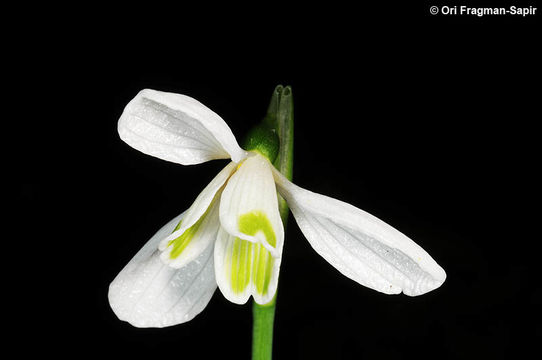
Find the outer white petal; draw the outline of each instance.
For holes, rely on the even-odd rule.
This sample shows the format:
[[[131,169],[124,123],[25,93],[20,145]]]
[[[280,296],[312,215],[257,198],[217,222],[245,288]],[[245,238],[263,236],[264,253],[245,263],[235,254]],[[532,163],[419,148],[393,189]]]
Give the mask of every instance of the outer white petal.
[[[238,170],[230,178],[222,194],[220,206],[220,221],[223,228],[231,235],[253,242],[261,243],[275,257],[279,257],[282,251],[284,236],[284,231],[278,208],[276,188],[271,170],[272,166],[267,159],[258,154],[251,154],[240,166]],[[270,223],[276,238],[276,245],[271,245],[262,231],[254,235],[248,234],[240,230],[240,222],[242,216],[251,213],[263,213]]]
[[[314,249],[331,264],[346,276],[363,285],[384,293],[391,294],[403,292],[411,296],[420,295],[439,287],[445,280],[446,273],[431,257],[428,253],[410,239],[389,225],[370,214],[344,202],[303,189],[290,182],[277,171],[273,171],[279,192],[286,200],[300,228]]]
[[[239,239],[220,228],[214,250],[215,266],[215,271],[217,283],[223,295],[230,301],[237,304],[245,304],[252,294],[256,303],[263,305],[269,303],[273,298],[277,289],[279,272],[281,263],[281,257],[276,258],[271,255],[261,244]],[[244,286],[235,285],[234,282],[244,282]]]
[[[170,233],[182,218],[182,214],[167,224],[154,235],[117,276],[110,285],[108,295],[111,308],[119,318],[137,327],[166,327],[186,322],[192,319],[206,307],[216,288],[216,282],[214,274],[213,245],[209,246],[197,259],[181,269],[174,269],[164,264],[159,258],[158,243],[166,234]]]
[[[127,105],[119,120],[118,131],[121,139],[139,151],[155,157],[185,165],[196,164],[215,159],[231,158],[235,162],[239,162],[246,156],[246,152],[240,148],[232,132],[222,118],[205,106],[193,98],[183,95],[144,89]]]

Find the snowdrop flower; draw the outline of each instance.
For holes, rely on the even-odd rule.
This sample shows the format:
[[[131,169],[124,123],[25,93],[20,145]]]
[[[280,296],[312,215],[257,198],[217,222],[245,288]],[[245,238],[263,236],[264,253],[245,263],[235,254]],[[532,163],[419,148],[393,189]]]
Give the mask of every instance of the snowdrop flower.
[[[411,296],[421,295],[440,286],[446,278],[444,270],[419,246],[406,236],[377,218],[347,203],[300,188],[288,180],[273,166],[264,150],[240,148],[229,127],[218,115],[194,99],[183,95],[147,90],[140,92],[126,107],[118,123],[120,138],[137,150],[152,156],[185,165],[201,163],[213,159],[231,159],[230,163],[206,186],[190,207],[159,230],[134,257],[111,283],[109,291],[110,305],[118,317],[138,327],[165,327],[189,321],[205,308],[217,287],[229,301],[242,305],[252,296],[257,304],[268,304],[276,293],[285,231],[279,214],[277,192],[286,200],[301,230],[316,252],[343,274],[362,285],[387,294],[404,293]]]

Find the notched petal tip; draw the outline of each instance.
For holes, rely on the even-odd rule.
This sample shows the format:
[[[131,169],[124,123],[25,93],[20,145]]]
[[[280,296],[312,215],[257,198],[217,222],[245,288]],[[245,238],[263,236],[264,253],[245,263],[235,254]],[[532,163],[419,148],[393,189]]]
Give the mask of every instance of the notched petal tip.
[[[215,247],[215,272],[218,286],[225,297],[230,301],[236,304],[245,304],[252,295],[258,304],[265,304],[272,300],[277,289],[278,275],[280,267],[281,259],[272,257],[270,253],[259,243],[250,242],[228,234],[225,230],[221,229],[219,233]]]

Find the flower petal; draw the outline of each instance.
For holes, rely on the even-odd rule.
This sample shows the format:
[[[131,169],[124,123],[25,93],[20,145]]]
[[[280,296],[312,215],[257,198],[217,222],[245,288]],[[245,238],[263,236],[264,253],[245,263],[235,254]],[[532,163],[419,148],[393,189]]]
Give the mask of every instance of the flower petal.
[[[210,182],[198,196],[190,208],[186,211],[181,224],[180,224],[174,229],[173,233],[168,235],[162,242],[160,245],[161,248],[165,248],[164,244],[180,236],[188,229],[197,223],[204,214],[208,211],[211,204],[216,197],[218,192],[222,189],[224,185],[236,168],[236,163],[231,162]]]
[[[420,295],[439,287],[444,281],[446,277],[444,270],[419,246],[410,239],[389,225],[368,213],[344,202],[300,188],[283,177],[278,171],[273,171],[279,192],[286,200],[300,228],[314,249],[331,264],[346,276],[363,285],[384,293],[391,294],[403,292],[411,296]]]
[[[193,98],[183,95],[144,89],[127,105],[119,120],[118,131],[122,140],[141,152],[166,160],[186,165],[202,163],[209,160],[230,158],[235,162],[239,162],[246,156],[246,152],[240,148],[231,130],[224,121],[215,113]]]
[[[160,260],[160,253],[157,249],[158,243],[164,236],[172,231],[175,226],[182,218],[183,213],[167,224],[155,234],[133,258],[117,276],[110,285],[108,294],[110,305],[114,312],[119,318],[137,327],[166,327],[186,322],[192,319],[204,309],[210,300],[216,288],[216,282],[214,274],[213,245],[209,246],[199,255],[197,259],[179,270],[169,267]]]
[[[222,226],[229,234],[242,239],[261,244],[275,257],[279,257],[282,251],[284,236],[284,231],[278,208],[277,194],[271,170],[272,166],[267,159],[260,155],[254,153],[241,163],[238,170],[231,176],[222,194],[220,205],[220,221]]]
[[[276,292],[281,261],[281,257],[276,258],[259,243],[255,243],[233,236],[221,228],[218,234],[214,255],[215,261],[215,271],[217,283],[224,296],[229,300],[237,304],[245,304],[252,295],[257,303],[263,305],[269,303],[273,298]]]
[[[180,268],[192,261],[214,241],[220,225],[218,214],[220,196],[225,183],[235,169],[236,164],[231,162],[216,176],[198,196],[192,205],[186,212],[182,220],[175,228],[173,232],[166,237],[160,242],[158,247],[162,252],[161,257],[162,261],[172,267],[176,268]]]
[[[158,248],[162,252],[160,257],[163,262],[174,268],[181,268],[194,260],[216,240],[217,233],[220,227],[220,223],[218,213],[218,202],[220,192],[217,195],[217,200],[213,201],[205,213],[200,218],[197,222],[181,233],[171,238],[171,235],[161,241]],[[184,219],[176,226],[182,227]],[[174,231],[173,234],[179,233]]]

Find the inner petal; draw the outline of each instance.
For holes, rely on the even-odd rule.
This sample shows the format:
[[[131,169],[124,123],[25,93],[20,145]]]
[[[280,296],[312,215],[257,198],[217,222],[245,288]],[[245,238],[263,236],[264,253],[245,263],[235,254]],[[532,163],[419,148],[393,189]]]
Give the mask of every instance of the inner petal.
[[[278,280],[278,275],[281,259],[273,257],[269,251],[260,243],[251,242],[231,235],[222,229],[219,232],[215,249],[215,273],[218,285],[226,298],[231,301],[238,304],[244,304],[248,299],[252,295],[258,304],[265,304],[271,301],[276,291]]]
[[[236,172],[231,176],[226,185],[220,201],[220,222],[225,231],[235,237],[255,243],[260,243],[275,257],[279,257],[282,250],[284,231],[278,208],[278,202],[276,188],[271,170],[272,166],[267,159],[256,153],[252,153],[249,157],[243,161]]]
[[[161,241],[159,245],[159,250],[163,252],[160,257],[165,263],[175,268],[179,268],[185,265],[196,257],[212,242],[216,239],[216,235],[219,227],[219,221],[218,214],[220,198],[226,182],[235,170],[236,164],[232,162],[227,165],[206,187],[198,196],[192,205],[187,211],[181,222],[179,222],[172,233]]]
[[[174,268],[181,268],[193,260],[207,247],[215,240],[219,228],[218,209],[218,195],[203,215],[194,224],[171,240],[165,239],[161,242],[159,248],[162,252],[160,257],[163,262]],[[182,227],[183,220],[178,224],[176,228]]]
[[[200,218],[197,222],[186,230],[178,237],[174,239],[169,241],[167,247],[171,247],[171,251],[169,254],[169,258],[173,260],[177,258],[183,251],[198,232],[206,216],[208,215],[209,209]],[[182,221],[175,227],[174,231],[176,231],[181,227]]]

